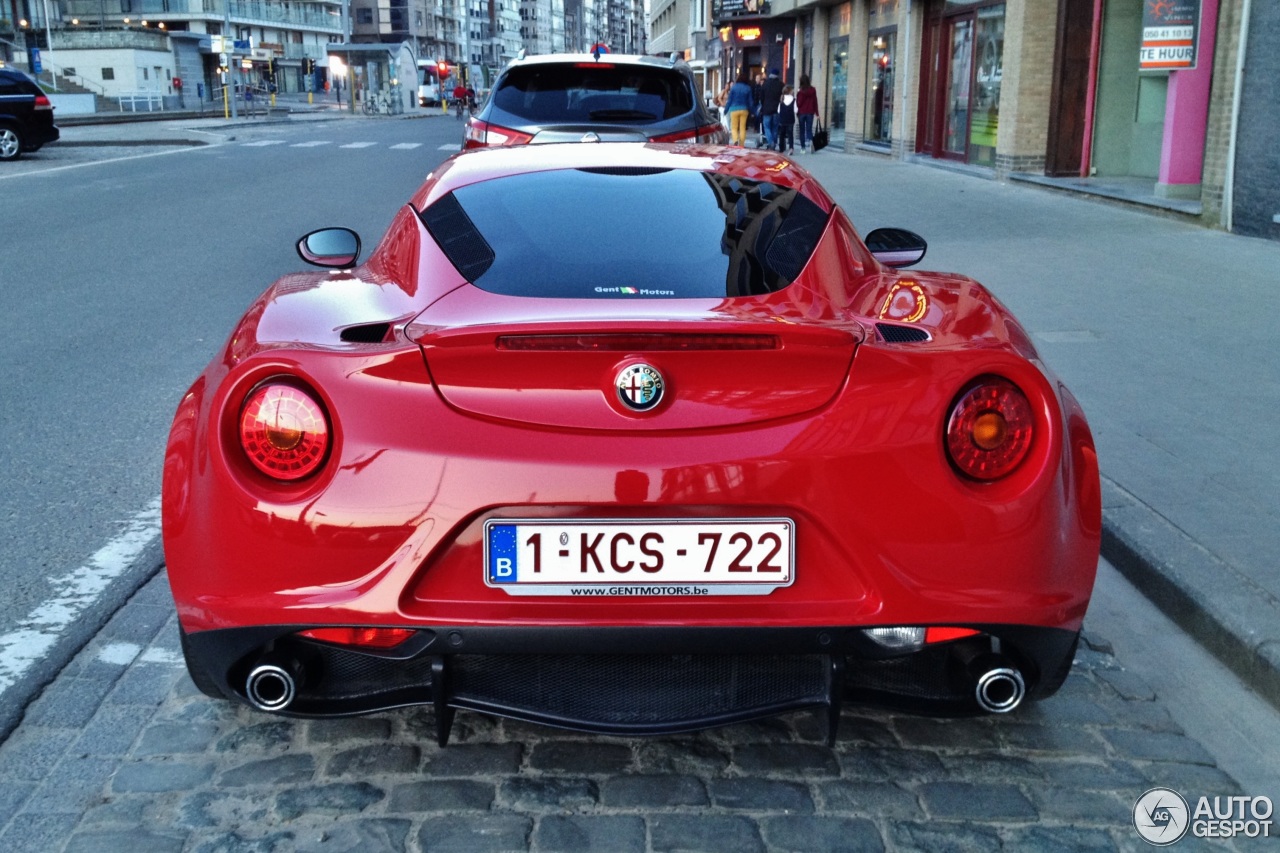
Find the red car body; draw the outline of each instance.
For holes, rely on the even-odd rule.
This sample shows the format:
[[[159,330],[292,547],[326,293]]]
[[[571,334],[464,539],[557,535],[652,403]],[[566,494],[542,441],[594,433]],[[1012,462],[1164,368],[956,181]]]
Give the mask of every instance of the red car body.
[[[165,461],[162,519],[166,559],[191,674],[205,692],[293,715],[353,713],[416,703],[435,703],[442,744],[455,707],[598,731],[646,733],[696,728],[815,704],[837,711],[848,695],[946,713],[1004,709],[1054,692],[1068,672],[1093,584],[1100,538],[1100,492],[1094,445],[1081,409],[1007,310],[977,282],[955,274],[902,272],[876,261],[844,214],[806,171],[776,154],[706,146],[572,145],[482,150],[442,164],[399,213],[368,260],[354,268],[284,276],[254,303],[178,406]],[[824,216],[816,246],[791,282],[771,293],[711,299],[532,298],[488,292],[467,281],[419,215],[460,188],[526,173],[619,168],[695,171],[722,182],[764,180],[810,201]],[[655,561],[637,541],[646,524],[745,520],[789,521],[789,555],[753,550],[736,568],[752,583],[785,560],[788,581],[752,595],[682,583],[662,592]],[[486,525],[510,521],[626,522],[635,533],[571,539],[584,573],[607,576],[609,593],[512,595],[486,566]],[[241,442],[246,400],[266,382],[309,392],[328,419],[323,463],[304,478],[278,481],[254,467]],[[965,476],[948,452],[947,426],[966,388],[993,376],[1014,384],[1029,405],[1026,453],[1011,472],[987,481]],[[629,410],[614,379],[641,364],[666,377],[666,395],[652,411]],[[753,683],[749,697],[725,685]]]

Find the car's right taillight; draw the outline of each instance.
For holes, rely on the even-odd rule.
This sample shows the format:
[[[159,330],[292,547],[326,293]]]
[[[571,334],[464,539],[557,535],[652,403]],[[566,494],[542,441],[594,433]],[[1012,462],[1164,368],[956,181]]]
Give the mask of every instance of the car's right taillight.
[[[42,93],[35,96],[34,109],[38,111],[52,111],[54,108],[51,102],[47,96]]]
[[[324,462],[330,448],[331,430],[324,408],[312,394],[291,383],[271,380],[257,387],[249,396],[242,409],[239,421],[239,442],[250,463],[260,472],[274,479],[289,482],[300,480],[314,473]]]
[[[963,392],[953,405],[946,425],[945,442],[950,461],[962,475],[978,480],[989,481],[1008,476],[1026,458],[1034,436],[1034,413],[1026,395],[1009,380],[994,376],[987,376],[976,381]]]
[[[472,117],[467,123],[464,134],[464,149],[494,146],[522,145],[532,142],[533,135],[492,124]]]

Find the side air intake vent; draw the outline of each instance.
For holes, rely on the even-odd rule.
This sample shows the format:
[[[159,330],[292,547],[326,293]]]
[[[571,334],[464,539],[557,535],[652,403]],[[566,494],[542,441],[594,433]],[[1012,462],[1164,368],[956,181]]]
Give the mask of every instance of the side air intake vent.
[[[495,259],[494,251],[481,235],[454,195],[450,194],[435,203],[419,215],[429,232],[458,271],[468,280],[474,282],[491,267]]]
[[[340,333],[340,338],[343,342],[354,343],[382,343],[387,341],[391,327],[389,323],[372,323],[344,328]]]
[[[886,323],[876,323],[876,329],[885,342],[898,344],[903,343],[918,343],[930,341],[930,336],[928,332],[920,328]]]

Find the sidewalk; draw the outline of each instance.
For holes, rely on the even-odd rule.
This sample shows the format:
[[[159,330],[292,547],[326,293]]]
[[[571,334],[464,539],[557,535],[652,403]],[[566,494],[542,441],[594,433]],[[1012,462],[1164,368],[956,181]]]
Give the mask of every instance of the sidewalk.
[[[923,268],[962,272],[984,282],[1022,320],[1044,358],[1081,400],[1097,439],[1103,481],[1104,555],[1155,603],[1273,704],[1280,705],[1280,461],[1273,450],[1280,441],[1280,361],[1272,312],[1263,308],[1275,295],[1280,244],[1226,234],[1150,213],[1016,183],[1003,183],[873,156],[828,151],[799,159],[849,212],[861,232],[892,224],[916,230],[931,243]]]

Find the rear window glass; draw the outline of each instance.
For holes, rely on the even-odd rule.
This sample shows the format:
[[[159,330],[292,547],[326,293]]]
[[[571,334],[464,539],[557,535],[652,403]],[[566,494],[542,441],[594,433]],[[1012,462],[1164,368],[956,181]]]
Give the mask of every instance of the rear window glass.
[[[649,122],[673,118],[689,113],[694,107],[693,96],[686,78],[677,72],[659,68],[566,63],[513,68],[503,78],[493,93],[494,107],[530,123],[543,124],[566,122]]]
[[[789,285],[806,265],[825,227],[828,214],[797,191],[768,183],[690,170],[580,169],[523,174],[466,186],[439,200],[420,215],[426,228],[460,272],[480,288],[494,293],[533,297],[606,298],[718,298],[770,293]]]

